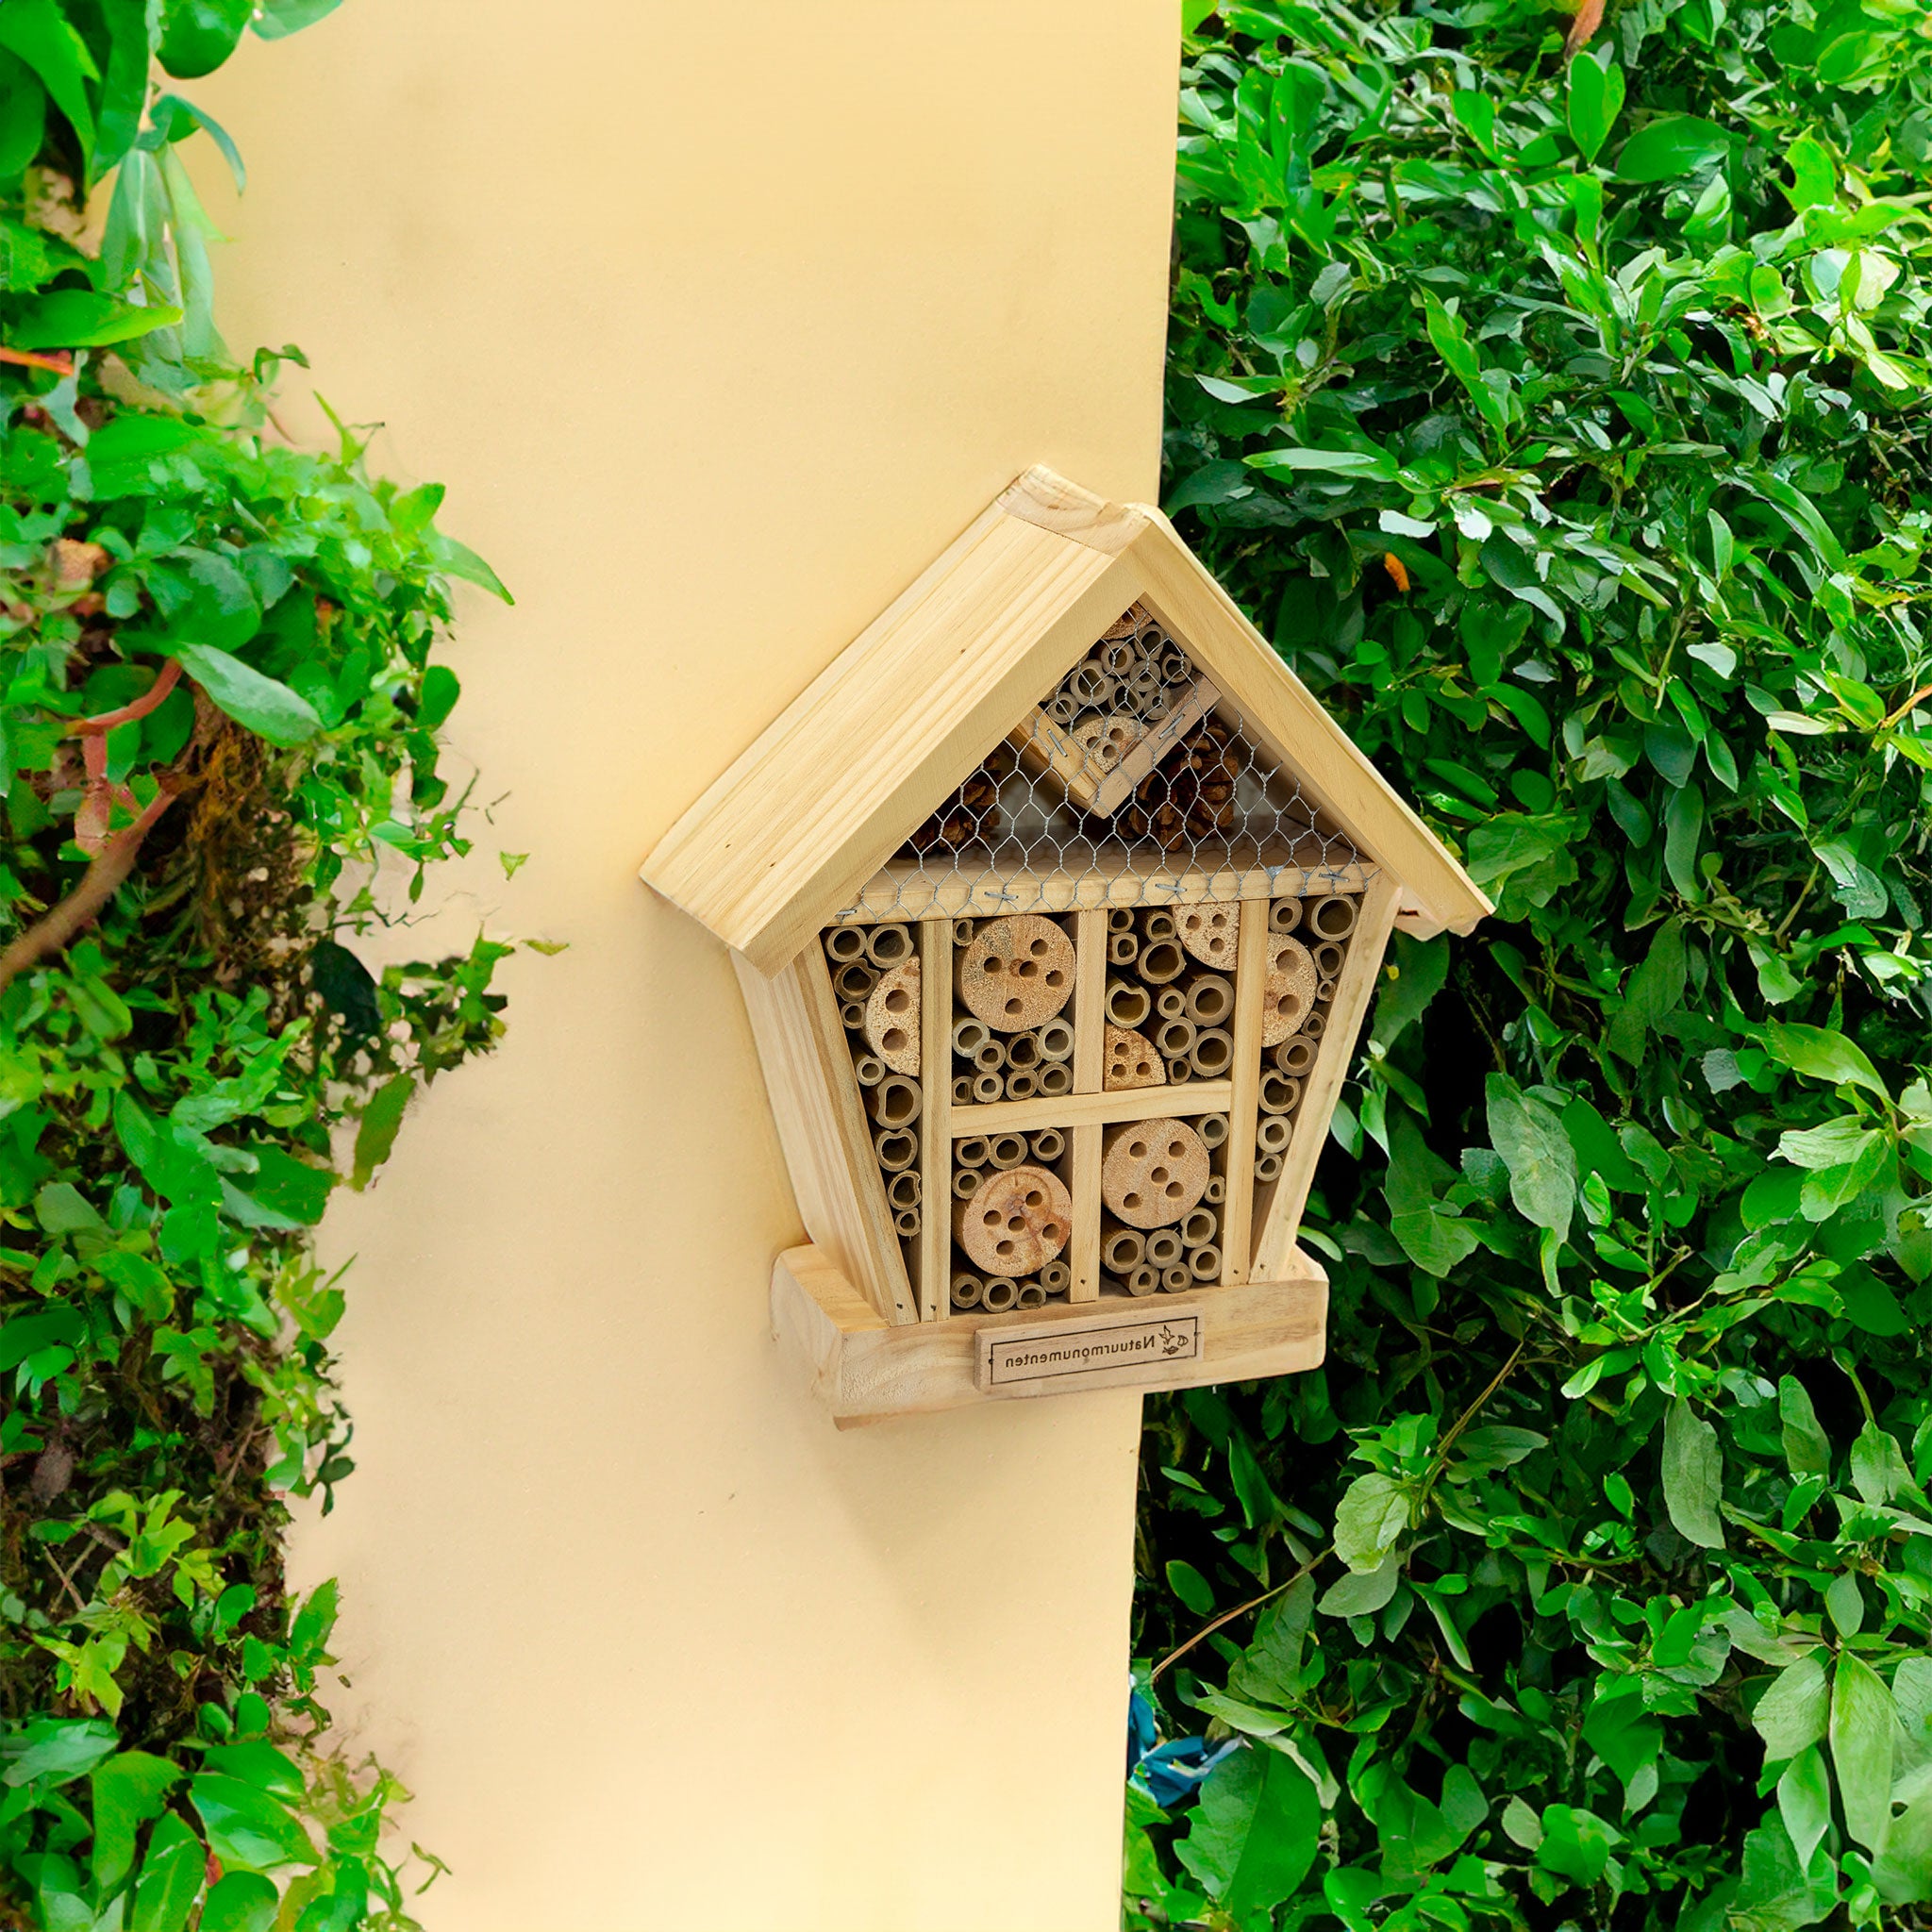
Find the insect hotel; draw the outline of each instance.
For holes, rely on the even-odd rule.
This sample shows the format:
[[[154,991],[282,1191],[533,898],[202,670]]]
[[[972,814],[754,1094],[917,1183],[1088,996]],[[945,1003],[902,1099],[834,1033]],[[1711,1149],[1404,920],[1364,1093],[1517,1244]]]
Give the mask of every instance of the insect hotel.
[[[662,839],[641,875],[733,949],[808,1242],[776,1257],[774,1328],[841,1424],[997,1398],[1119,1386],[1170,1388],[1304,1371],[1324,1357],[1326,1275],[1295,1242],[1309,1183],[1391,930],[1467,932],[1490,904],[1218,587],[1157,510],[1109,504],[1038,469],[1011,487],[776,720]]]

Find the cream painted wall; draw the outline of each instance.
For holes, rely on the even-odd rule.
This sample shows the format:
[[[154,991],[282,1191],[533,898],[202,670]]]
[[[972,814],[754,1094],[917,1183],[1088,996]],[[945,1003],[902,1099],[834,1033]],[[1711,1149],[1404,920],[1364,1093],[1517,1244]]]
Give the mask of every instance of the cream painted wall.
[[[302,342],[323,392],[351,420],[387,419],[376,455],[391,474],[450,485],[444,524],[492,558],[520,599],[513,612],[471,598],[454,659],[468,688],[455,733],[497,805],[441,924],[398,951],[491,926],[570,941],[561,958],[516,961],[507,1045],[427,1095],[377,1191],[331,1216],[325,1247],[358,1258],[342,1349],[359,1466],[332,1516],[299,1534],[298,1573],[343,1577],[344,1722],[420,1792],[407,1827],[456,1868],[424,1903],[434,1932],[662,1927],[1097,1932],[1115,1924],[1137,1397],[1097,1394],[835,1433],[779,1369],[764,1311],[772,1255],[800,1235],[733,979],[719,945],[637,884],[641,856],[710,777],[1023,466],[1039,459],[1109,495],[1147,496],[1156,480],[1176,36],[1173,0],[749,0],[725,9],[640,0],[352,0],[326,23],[191,90],[238,135],[255,179],[240,207],[200,171],[237,246],[218,263],[231,341]],[[285,421],[313,430],[296,371]],[[506,888],[496,850],[533,855]]]

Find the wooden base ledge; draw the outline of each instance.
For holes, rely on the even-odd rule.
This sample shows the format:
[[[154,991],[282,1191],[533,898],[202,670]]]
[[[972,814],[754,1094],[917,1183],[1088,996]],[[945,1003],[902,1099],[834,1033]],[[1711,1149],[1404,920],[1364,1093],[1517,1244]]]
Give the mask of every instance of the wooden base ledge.
[[[1112,1297],[1002,1314],[974,1313],[937,1321],[895,1324],[886,1322],[817,1247],[807,1243],[780,1254],[774,1270],[771,1301],[774,1335],[841,1428],[895,1416],[937,1411],[984,1401],[1117,1388],[1160,1390],[1269,1377],[1315,1368],[1324,1357],[1328,1279],[1320,1264],[1297,1248],[1291,1251],[1288,1278],[1132,1299]]]

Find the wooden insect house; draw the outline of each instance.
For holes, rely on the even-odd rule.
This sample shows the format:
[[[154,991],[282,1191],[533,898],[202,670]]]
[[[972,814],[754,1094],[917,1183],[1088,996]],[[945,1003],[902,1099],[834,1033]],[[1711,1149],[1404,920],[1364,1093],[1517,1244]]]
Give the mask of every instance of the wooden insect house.
[[[1306,1370],[1324,1354],[1326,1277],[1295,1242],[1310,1179],[1391,929],[1467,931],[1490,905],[1152,508],[1110,505],[1037,469],[1008,490],[764,732],[661,841],[642,877],[733,948],[808,1243],[777,1257],[774,1324],[841,1423],[999,1397],[1114,1386],[1174,1387]]]

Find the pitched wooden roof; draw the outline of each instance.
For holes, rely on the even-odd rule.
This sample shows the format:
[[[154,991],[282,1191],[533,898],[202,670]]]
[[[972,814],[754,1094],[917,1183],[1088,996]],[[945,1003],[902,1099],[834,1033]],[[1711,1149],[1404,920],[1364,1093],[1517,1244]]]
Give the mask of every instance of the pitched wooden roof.
[[[641,870],[643,879],[769,974],[789,962],[1134,600],[1141,600],[1169,624],[1263,750],[1298,776],[1305,791],[1357,847],[1401,880],[1404,926],[1415,932],[1468,931],[1491,904],[1240,611],[1156,508],[1108,503],[1041,468],[1012,485],[759,736],[664,836]]]

